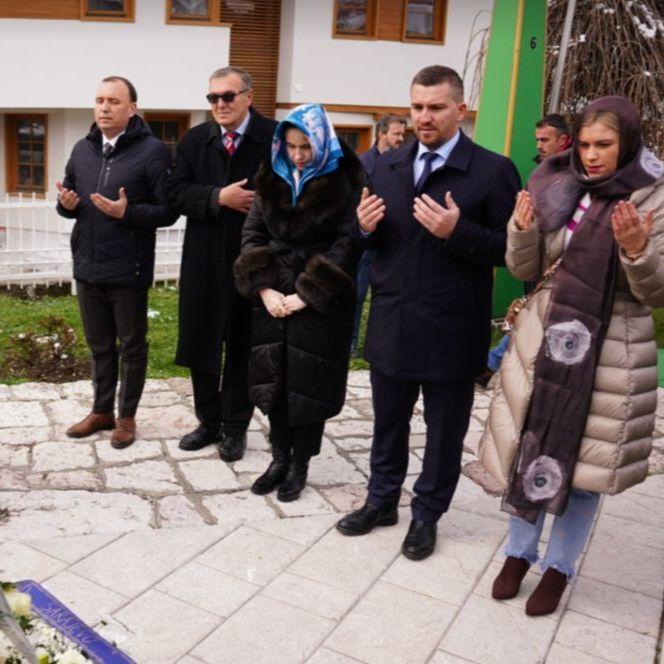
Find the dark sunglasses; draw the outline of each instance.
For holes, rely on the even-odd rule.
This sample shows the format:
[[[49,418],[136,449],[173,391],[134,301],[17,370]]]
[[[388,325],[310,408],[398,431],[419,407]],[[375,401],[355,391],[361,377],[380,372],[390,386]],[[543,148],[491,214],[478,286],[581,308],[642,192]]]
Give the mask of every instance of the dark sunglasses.
[[[209,103],[213,105],[217,104],[219,100],[222,100],[224,103],[229,104],[233,103],[235,99],[238,95],[249,91],[249,88],[238,91],[240,92],[226,92],[221,94],[211,93],[207,94],[206,98]]]

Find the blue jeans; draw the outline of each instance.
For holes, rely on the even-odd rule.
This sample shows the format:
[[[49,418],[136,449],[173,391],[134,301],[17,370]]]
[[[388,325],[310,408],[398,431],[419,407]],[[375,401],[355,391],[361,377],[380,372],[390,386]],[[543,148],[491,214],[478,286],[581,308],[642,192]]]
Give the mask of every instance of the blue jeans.
[[[362,255],[358,265],[357,276],[357,294],[352,342],[353,347],[357,347],[359,336],[362,312],[365,299],[369,289],[369,271],[376,254],[376,250],[365,250]]]
[[[509,345],[509,335],[505,334],[497,346],[491,349],[488,354],[487,366],[490,370],[495,372],[499,370],[503,357]]]
[[[575,564],[581,553],[588,538],[599,503],[600,494],[583,490],[571,489],[566,511],[560,516],[555,516],[550,538],[545,557],[541,560],[540,565],[543,571],[551,567],[573,578],[575,573]],[[524,559],[533,564],[539,560],[538,543],[543,527],[546,513],[542,509],[534,525],[516,516],[510,516],[508,544],[505,549],[505,555]]]

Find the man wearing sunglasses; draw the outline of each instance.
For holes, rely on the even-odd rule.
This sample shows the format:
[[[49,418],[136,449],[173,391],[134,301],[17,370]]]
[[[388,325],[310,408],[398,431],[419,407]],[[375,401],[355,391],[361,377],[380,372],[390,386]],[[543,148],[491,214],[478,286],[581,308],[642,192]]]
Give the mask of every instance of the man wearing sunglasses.
[[[209,80],[208,100],[212,120],[189,130],[179,143],[175,167],[167,183],[169,201],[174,210],[187,217],[181,269],[179,315],[179,332],[176,363],[190,368],[198,427],[180,440],[180,449],[192,451],[218,441],[220,457],[227,462],[242,458],[246,444],[246,432],[253,410],[248,398],[247,371],[250,346],[251,304],[236,292],[231,267],[239,254],[242,225],[253,201],[253,178],[263,160],[269,157],[275,122],[265,118],[252,108],[253,93],[251,74],[239,68],[230,66],[214,71]]]

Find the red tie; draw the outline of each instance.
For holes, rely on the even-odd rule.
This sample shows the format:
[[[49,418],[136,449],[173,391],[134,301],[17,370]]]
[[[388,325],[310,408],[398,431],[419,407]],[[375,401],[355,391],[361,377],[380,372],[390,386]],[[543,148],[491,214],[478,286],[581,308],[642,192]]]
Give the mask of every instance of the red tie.
[[[235,144],[235,140],[237,136],[237,133],[231,131],[227,131],[222,138],[223,145],[226,150],[229,157],[232,157],[234,153],[236,148]]]

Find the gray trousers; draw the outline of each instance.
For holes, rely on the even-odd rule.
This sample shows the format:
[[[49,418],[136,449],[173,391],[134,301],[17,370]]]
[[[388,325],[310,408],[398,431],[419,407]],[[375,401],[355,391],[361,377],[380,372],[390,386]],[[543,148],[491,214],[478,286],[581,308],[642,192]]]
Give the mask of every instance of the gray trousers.
[[[92,284],[77,280],[78,302],[87,343],[92,355],[92,373],[94,389],[93,413],[114,413],[116,388],[119,376],[118,417],[134,417],[141,397],[146,377],[148,351],[147,334],[147,287],[139,288],[122,287],[99,284]]]

